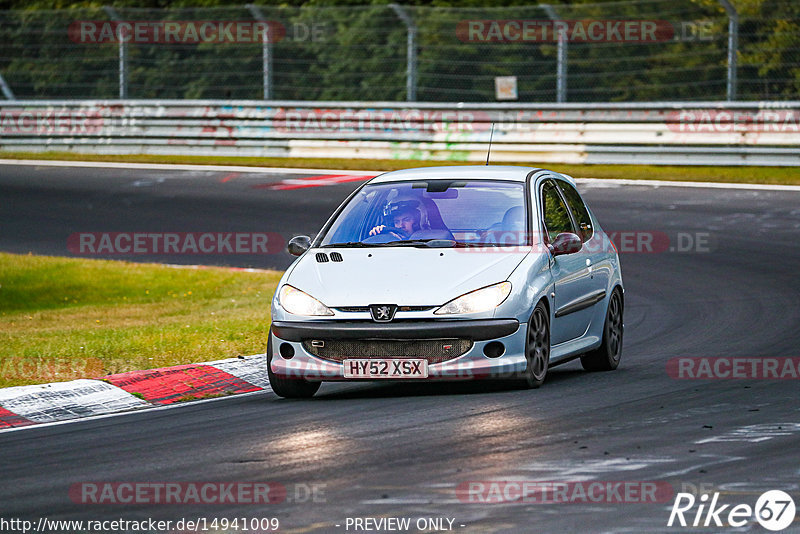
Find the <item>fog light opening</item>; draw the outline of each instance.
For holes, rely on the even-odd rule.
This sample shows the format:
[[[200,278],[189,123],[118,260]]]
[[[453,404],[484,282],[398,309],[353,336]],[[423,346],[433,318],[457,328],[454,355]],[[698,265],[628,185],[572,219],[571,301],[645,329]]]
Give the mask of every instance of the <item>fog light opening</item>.
[[[294,357],[295,351],[292,345],[288,343],[281,343],[279,350],[280,354],[283,358],[288,360]]]
[[[495,341],[489,343],[485,345],[483,351],[485,355],[490,358],[497,358],[503,355],[505,351],[505,347],[502,342]]]

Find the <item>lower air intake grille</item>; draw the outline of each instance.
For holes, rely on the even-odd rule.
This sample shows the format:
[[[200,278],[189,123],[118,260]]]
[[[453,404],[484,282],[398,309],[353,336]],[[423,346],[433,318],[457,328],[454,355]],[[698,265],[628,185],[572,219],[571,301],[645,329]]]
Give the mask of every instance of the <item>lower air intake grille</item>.
[[[345,359],[414,358],[424,358],[431,364],[439,363],[459,357],[469,351],[472,346],[472,341],[468,339],[426,339],[421,340],[307,340],[302,343],[304,347],[310,354],[329,361],[340,362]],[[316,346],[321,342],[323,346]]]

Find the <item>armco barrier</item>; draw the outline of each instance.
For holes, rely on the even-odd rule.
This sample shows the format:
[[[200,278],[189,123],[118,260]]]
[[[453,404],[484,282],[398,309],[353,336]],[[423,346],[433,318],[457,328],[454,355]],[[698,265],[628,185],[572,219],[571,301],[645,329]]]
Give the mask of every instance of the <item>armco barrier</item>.
[[[494,128],[492,162],[622,164],[765,165],[800,166],[800,102],[723,102],[600,104],[449,104],[382,102],[218,101],[150,100],[66,101],[0,101],[0,151],[66,151],[109,154],[178,154],[280,157],[312,157],[484,161],[492,124]]]

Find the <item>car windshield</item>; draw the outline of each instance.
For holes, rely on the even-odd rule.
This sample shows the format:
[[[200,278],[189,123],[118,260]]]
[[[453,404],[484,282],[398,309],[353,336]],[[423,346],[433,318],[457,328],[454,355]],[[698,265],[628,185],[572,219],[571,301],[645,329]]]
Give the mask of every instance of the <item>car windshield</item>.
[[[420,246],[425,244],[439,246],[502,246],[527,244],[527,219],[523,184],[512,182],[469,180],[423,180],[419,181],[370,184],[362,188],[346,205],[327,230],[321,242],[321,246]]]

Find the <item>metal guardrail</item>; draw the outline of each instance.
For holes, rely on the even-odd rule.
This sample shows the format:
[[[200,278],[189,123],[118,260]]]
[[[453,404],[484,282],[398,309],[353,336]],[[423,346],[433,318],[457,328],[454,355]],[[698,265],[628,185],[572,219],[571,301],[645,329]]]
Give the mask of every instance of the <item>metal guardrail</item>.
[[[26,101],[0,102],[0,150],[29,151],[67,151],[110,154],[160,154],[283,157],[312,157],[484,161],[491,125],[495,123],[492,162],[623,164],[755,165],[800,166],[800,102],[724,102],[597,104],[493,104],[365,102],[126,100],[101,101]]]

